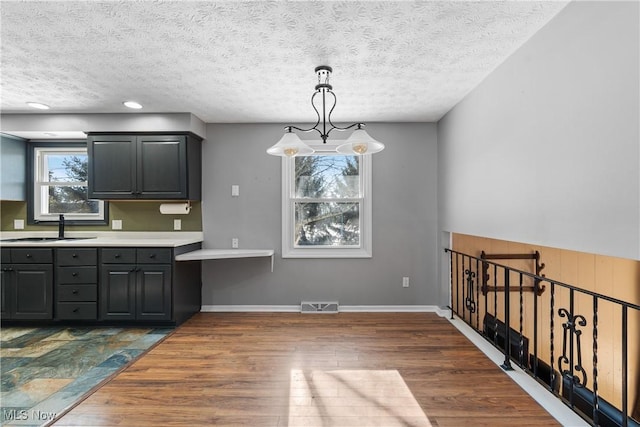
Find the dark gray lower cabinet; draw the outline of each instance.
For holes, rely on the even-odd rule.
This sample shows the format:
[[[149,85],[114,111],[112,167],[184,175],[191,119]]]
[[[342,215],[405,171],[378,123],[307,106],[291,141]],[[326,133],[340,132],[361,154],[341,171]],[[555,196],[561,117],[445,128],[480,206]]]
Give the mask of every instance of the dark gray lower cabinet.
[[[98,277],[97,270],[97,248],[57,248],[56,253],[56,299],[55,320],[98,320],[97,299]]]
[[[53,276],[52,251],[48,249],[9,249],[3,248],[3,259],[0,289],[2,304],[2,319],[23,320],[49,320],[53,318]]]
[[[105,320],[130,320],[163,321],[172,319],[172,264],[117,264],[103,264],[101,269],[100,292],[100,319]],[[171,249],[150,249],[146,248],[134,249],[125,248],[121,250],[103,249],[103,262],[117,262],[117,260],[129,260],[134,259],[146,262],[166,262],[171,260]]]
[[[139,322],[156,322],[160,324],[180,324],[201,309],[201,261],[174,262],[175,255],[199,249],[202,244],[196,243],[175,248],[126,247],[120,248],[2,248],[2,261],[0,270],[1,318],[3,322],[43,320],[54,321],[88,321],[99,324],[118,323],[135,324]]]

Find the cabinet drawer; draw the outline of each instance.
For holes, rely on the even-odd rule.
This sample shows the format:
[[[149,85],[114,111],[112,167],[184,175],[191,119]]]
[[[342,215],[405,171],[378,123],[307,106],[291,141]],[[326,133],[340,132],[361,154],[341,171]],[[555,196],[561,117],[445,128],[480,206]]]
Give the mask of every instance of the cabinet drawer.
[[[10,250],[9,248],[2,248],[1,251],[1,264],[7,264],[11,263],[11,259]]]
[[[105,264],[131,264],[136,262],[136,253],[134,248],[102,248],[101,251],[101,262]]]
[[[93,302],[97,301],[97,285],[59,285],[57,288],[57,302],[70,302],[74,301]]]
[[[62,284],[92,284],[97,283],[97,267],[90,267],[82,266],[80,267],[58,267],[57,272],[57,283]]]
[[[137,264],[170,264],[172,261],[172,250],[169,248],[137,248]]]
[[[97,320],[97,303],[93,302],[58,302],[57,305],[56,318],[63,320],[73,320],[77,319],[88,320]]]
[[[97,264],[97,249],[81,248],[76,249],[72,248],[65,248],[63,249],[57,249],[57,264],[61,266],[90,265],[89,266]]]
[[[52,263],[53,261],[53,256],[52,249],[38,248],[12,248],[11,253],[12,263],[17,264],[22,264],[41,263],[39,264]]]

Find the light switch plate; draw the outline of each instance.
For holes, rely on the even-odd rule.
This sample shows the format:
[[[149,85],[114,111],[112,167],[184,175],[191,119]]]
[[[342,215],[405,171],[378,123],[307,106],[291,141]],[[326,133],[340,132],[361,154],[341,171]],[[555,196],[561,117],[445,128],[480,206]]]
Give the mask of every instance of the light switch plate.
[[[232,185],[231,194],[234,197],[238,197],[239,195],[239,185]]]
[[[24,229],[24,220],[22,219],[14,219],[14,228],[15,230],[19,230]]]
[[[114,220],[116,219],[112,220],[112,229],[115,230],[121,230],[122,228],[122,220]]]
[[[173,227],[175,231],[181,230],[181,219],[174,219],[173,223],[174,223]]]

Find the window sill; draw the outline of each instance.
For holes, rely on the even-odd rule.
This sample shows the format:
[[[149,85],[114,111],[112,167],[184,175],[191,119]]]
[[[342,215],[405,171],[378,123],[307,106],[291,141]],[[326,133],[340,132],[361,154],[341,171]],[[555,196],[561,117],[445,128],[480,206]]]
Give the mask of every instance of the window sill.
[[[283,250],[282,258],[301,258],[305,259],[320,258],[346,259],[351,258],[372,258],[372,254],[370,250],[362,249],[364,248],[352,249],[320,248],[309,248],[299,249],[295,249]]]

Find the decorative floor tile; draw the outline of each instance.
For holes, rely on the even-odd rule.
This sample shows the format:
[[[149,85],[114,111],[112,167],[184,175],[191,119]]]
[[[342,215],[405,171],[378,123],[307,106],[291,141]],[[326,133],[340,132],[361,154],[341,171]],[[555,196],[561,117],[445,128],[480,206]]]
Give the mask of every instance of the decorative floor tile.
[[[21,328],[15,327],[17,328],[8,328],[8,330],[3,330],[0,336],[0,341],[2,342],[9,341],[15,338],[19,337],[23,335],[31,332],[35,330],[34,328]]]
[[[17,328],[3,328],[0,332],[0,387],[1,411],[0,426],[41,426],[47,424],[103,381],[139,357],[152,346],[172,332],[173,328],[62,328],[58,327],[36,328]]]

